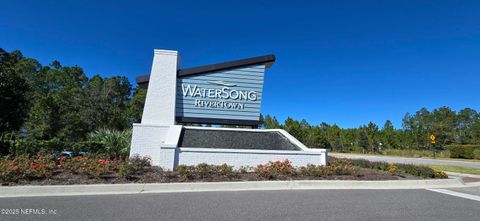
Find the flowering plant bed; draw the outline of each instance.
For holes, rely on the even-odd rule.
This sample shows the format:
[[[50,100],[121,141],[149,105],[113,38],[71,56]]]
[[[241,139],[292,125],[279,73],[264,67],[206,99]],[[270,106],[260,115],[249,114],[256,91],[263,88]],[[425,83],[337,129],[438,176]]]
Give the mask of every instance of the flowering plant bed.
[[[3,185],[53,185],[113,183],[158,183],[181,182],[244,181],[277,180],[389,180],[435,178],[446,178],[445,174],[427,167],[381,163],[335,158],[329,158],[329,166],[308,165],[304,167],[294,167],[289,160],[270,162],[254,167],[244,167],[236,169],[227,164],[217,165],[199,164],[194,166],[180,165],[173,171],[165,171],[158,167],[151,166],[149,158],[134,157],[127,160],[116,160],[93,157],[77,157],[70,159],[42,156],[35,158],[20,157],[12,158],[5,158],[0,161],[0,180]]]

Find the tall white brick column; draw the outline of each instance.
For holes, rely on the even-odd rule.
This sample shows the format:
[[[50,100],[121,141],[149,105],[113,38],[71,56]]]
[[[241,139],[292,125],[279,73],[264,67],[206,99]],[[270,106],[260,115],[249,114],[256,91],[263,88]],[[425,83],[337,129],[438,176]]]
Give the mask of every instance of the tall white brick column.
[[[165,154],[162,157],[161,150],[162,147],[168,147],[172,149],[174,153],[181,131],[181,126],[175,126],[176,90],[177,71],[179,63],[178,52],[169,50],[161,50],[155,49],[153,61],[142,119],[140,124],[133,123],[132,139],[131,143],[130,156],[138,155],[151,157],[153,165],[159,165],[163,162],[173,162],[167,165],[172,169],[174,160],[175,154]]]
[[[174,125],[175,121],[176,93],[176,88],[177,70],[179,63],[178,52],[170,50],[162,50],[154,49],[154,57],[149,82],[142,118],[142,124],[165,125]]]

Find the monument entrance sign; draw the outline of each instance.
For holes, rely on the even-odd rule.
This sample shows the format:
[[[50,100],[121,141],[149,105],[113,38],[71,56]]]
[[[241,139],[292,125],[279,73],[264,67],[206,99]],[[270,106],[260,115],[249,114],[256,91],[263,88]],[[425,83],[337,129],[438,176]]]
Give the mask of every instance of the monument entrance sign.
[[[141,124],[133,124],[133,131],[131,149],[131,155],[137,154],[150,156],[154,165],[161,166],[165,169],[173,169],[180,164],[194,164],[203,163],[216,164],[225,163],[236,166],[253,166],[273,160],[279,160],[290,159],[294,165],[319,164],[326,164],[326,150],[322,149],[311,150],[285,131],[278,129],[269,130],[260,129],[189,127],[181,125],[187,123],[229,125],[245,125],[257,128],[260,123],[260,112],[263,90],[265,70],[273,65],[275,59],[275,55],[269,55],[185,69],[179,69],[178,52],[166,50],[155,50],[151,74],[137,78],[137,82],[140,86],[148,89]]]

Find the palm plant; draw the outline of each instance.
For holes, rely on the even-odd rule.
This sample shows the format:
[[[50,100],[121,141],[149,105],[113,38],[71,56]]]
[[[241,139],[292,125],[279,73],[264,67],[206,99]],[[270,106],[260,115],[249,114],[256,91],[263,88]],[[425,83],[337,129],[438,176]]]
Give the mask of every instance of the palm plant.
[[[121,131],[113,129],[100,129],[95,131],[88,134],[88,139],[91,141],[99,142],[103,143],[105,147],[104,150],[99,151],[99,153],[107,155],[112,158],[125,158],[129,156],[130,145],[132,130],[128,129]]]

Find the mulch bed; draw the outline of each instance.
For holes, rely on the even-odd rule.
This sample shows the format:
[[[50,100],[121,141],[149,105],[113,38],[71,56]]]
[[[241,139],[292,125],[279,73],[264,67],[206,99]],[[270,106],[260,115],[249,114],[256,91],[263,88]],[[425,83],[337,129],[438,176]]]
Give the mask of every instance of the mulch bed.
[[[238,174],[233,177],[214,175],[205,178],[191,179],[187,179],[178,175],[177,173],[166,174],[161,172],[160,169],[153,167],[154,169],[139,175],[135,175],[124,177],[118,177],[114,175],[104,176],[100,178],[89,177],[85,175],[81,175],[58,171],[50,178],[42,180],[21,180],[17,182],[1,183],[2,186],[31,185],[62,185],[85,184],[111,184],[134,183],[164,183],[187,182],[203,182],[248,181],[259,181],[270,180],[258,176],[253,173],[248,173]],[[326,177],[303,176],[281,177],[272,180],[404,180],[423,179],[423,178],[401,173],[392,173],[385,171],[361,168],[356,168],[358,172],[354,175],[334,175]]]

